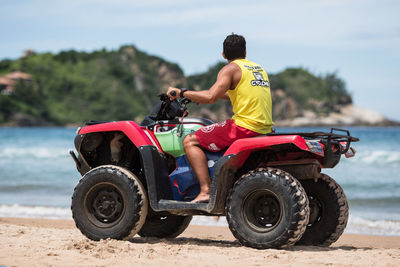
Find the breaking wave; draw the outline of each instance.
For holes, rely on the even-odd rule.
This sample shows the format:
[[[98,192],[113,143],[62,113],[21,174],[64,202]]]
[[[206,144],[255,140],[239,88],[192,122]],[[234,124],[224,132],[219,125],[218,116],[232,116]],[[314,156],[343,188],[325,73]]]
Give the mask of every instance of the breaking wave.
[[[11,159],[22,158],[45,159],[64,158],[68,157],[68,153],[69,149],[64,148],[60,148],[54,147],[55,148],[41,147],[27,147],[23,148],[15,147],[7,147],[5,148],[0,148],[0,158],[6,158]]]
[[[69,208],[54,207],[36,206],[26,206],[15,204],[11,205],[0,205],[0,217],[6,217],[29,218],[34,218],[55,219],[72,219],[72,214]]]
[[[26,206],[15,204],[11,205],[0,205],[0,217],[36,218],[53,219],[72,219],[72,214],[70,208],[38,206]],[[370,220],[352,216],[350,216],[345,233],[364,234],[381,235],[400,236],[400,221],[394,220]],[[220,226],[227,227],[228,224],[224,216],[219,217],[199,216],[194,216],[191,224],[196,225]]]
[[[372,220],[364,219],[350,215],[348,223],[344,233],[362,234],[377,235],[400,236],[400,221],[392,220]],[[217,217],[199,216],[194,216],[191,224],[198,225],[228,226],[228,224],[225,217],[221,217],[217,219]]]
[[[354,217],[350,216],[347,227],[344,233],[366,234],[379,235],[383,235],[400,236],[400,221],[392,220],[371,220],[365,219],[358,217]]]
[[[353,159],[356,161],[365,163],[370,164],[383,164],[396,165],[400,165],[400,151],[399,151],[374,150],[376,151],[365,151],[358,153],[356,153],[356,157]]]

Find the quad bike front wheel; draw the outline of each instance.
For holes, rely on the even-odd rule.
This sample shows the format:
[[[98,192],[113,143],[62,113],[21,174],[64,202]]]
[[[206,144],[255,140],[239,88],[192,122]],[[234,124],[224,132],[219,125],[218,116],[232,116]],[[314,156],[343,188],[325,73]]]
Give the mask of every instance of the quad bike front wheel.
[[[308,198],[305,191],[299,182],[288,173],[278,169],[270,168],[261,168],[243,175],[234,185],[229,194],[226,207],[227,219],[229,227],[233,234],[239,241],[243,245],[259,249],[287,247],[294,244],[300,239],[306,228],[309,216]]]
[[[156,212],[150,209],[147,215],[146,220],[143,226],[138,233],[142,237],[170,238],[174,238],[181,234],[189,225],[192,219],[192,216],[184,216],[176,215],[165,212]]]
[[[310,205],[310,218],[305,232],[297,244],[300,245],[309,245],[328,246],[338,240],[338,239],[342,234],[347,224],[348,218],[348,205],[347,200],[342,188],[336,182],[336,181],[327,175],[322,174],[316,183],[314,180],[302,180],[301,182],[308,196]]]
[[[148,204],[146,195],[143,186],[137,177],[129,171],[119,166],[105,165],[96,168],[86,173],[75,188],[72,198],[71,210],[76,225],[81,232],[90,239],[97,240],[109,238],[116,239],[127,239],[134,236],[140,229],[144,223],[147,213]]]

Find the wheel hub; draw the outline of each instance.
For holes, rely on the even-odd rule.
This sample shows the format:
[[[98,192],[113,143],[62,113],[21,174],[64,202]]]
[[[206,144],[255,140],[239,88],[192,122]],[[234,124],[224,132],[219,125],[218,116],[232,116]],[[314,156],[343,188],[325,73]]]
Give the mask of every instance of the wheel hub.
[[[308,199],[309,197],[309,202],[310,214],[308,226],[311,226],[319,221],[321,221],[320,220],[322,216],[322,206],[319,200],[313,196],[309,194]]]
[[[89,210],[91,210],[94,217],[102,223],[112,223],[119,219],[124,207],[121,195],[117,189],[111,185],[110,185],[100,188],[94,192],[91,199],[86,205],[90,205]]]
[[[254,212],[256,220],[261,224],[266,226],[275,224],[277,219],[279,218],[279,205],[275,199],[271,196],[263,196],[258,200],[256,205],[254,209]]]
[[[247,223],[255,230],[260,232],[264,232],[269,231],[275,227],[278,223],[281,217],[281,208],[278,200],[275,195],[265,190],[259,190],[249,195],[245,202],[244,206],[244,210]]]

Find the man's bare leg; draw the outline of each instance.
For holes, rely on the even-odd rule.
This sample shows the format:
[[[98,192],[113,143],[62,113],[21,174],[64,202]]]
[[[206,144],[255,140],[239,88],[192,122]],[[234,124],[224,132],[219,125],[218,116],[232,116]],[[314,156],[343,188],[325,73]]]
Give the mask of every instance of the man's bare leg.
[[[195,134],[190,134],[185,137],[183,141],[184,149],[187,157],[196,175],[200,185],[200,193],[195,199],[190,202],[194,203],[203,202],[208,202],[210,197],[210,180],[207,162],[207,158],[204,152],[201,148],[200,144]]]

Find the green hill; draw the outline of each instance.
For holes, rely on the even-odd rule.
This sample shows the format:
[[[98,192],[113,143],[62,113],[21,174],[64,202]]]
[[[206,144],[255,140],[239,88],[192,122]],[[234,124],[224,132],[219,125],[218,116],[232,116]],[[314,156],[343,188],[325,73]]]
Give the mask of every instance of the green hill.
[[[0,76],[17,70],[32,75],[32,82],[17,82],[10,94],[0,94],[0,124],[24,124],[55,125],[80,124],[91,119],[104,120],[139,120],[147,114],[158,99],[157,95],[161,92],[165,92],[168,86],[185,87],[196,90],[209,88],[215,81],[218,72],[225,64],[218,63],[202,74],[185,77],[181,68],[176,64],[168,62],[161,58],[150,55],[132,46],[124,46],[116,51],[103,50],[91,52],[64,51],[57,54],[45,53],[33,54],[16,60],[0,60]],[[335,110],[337,106],[352,103],[351,97],[347,91],[344,82],[334,74],[316,76],[301,68],[290,68],[280,73],[270,75],[274,112],[274,120],[288,118],[299,115],[306,110],[322,113],[328,113]],[[192,105],[192,116],[203,116],[218,120],[231,116],[231,107],[227,101],[220,101],[213,105]]]

